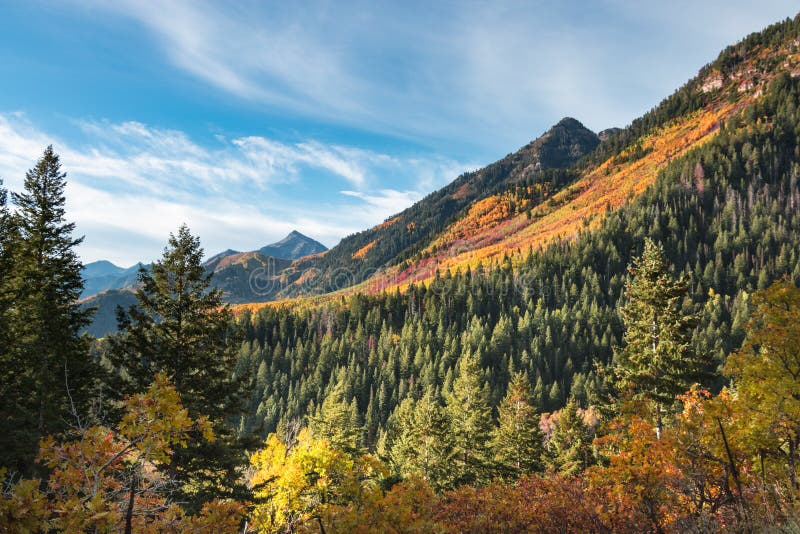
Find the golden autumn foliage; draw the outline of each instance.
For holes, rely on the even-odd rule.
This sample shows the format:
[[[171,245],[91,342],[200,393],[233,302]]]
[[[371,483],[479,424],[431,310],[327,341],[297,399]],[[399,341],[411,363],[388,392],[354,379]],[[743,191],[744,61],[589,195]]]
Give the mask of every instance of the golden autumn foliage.
[[[354,455],[333,447],[328,440],[315,438],[306,427],[287,445],[275,434],[268,435],[264,448],[251,455],[253,471],[250,479],[256,500],[252,515],[252,526],[262,532],[314,528],[318,525],[325,525],[335,513],[330,510],[333,506],[357,504],[373,498],[373,492],[379,491],[379,480],[385,476],[383,465],[370,455]]]
[[[361,248],[351,256],[355,259],[363,259],[370,250],[376,245],[376,241],[371,241],[366,245]]]
[[[236,532],[244,509],[236,502],[213,501],[206,504],[198,516],[187,516],[180,507],[168,501],[170,482],[164,474],[157,472],[153,464],[166,461],[171,451],[199,435],[206,439],[215,439],[206,419],[193,420],[182,406],[177,392],[164,375],[157,375],[156,380],[145,393],[132,396],[124,404],[125,413],[119,426],[114,429],[100,425],[77,428],[72,432],[57,439],[51,436],[42,440],[38,460],[50,473],[46,480],[21,480],[8,484],[0,500],[0,529],[4,532],[33,532],[53,530],[67,532],[117,532],[123,530],[127,519],[134,532],[177,532],[189,529],[195,532]]]

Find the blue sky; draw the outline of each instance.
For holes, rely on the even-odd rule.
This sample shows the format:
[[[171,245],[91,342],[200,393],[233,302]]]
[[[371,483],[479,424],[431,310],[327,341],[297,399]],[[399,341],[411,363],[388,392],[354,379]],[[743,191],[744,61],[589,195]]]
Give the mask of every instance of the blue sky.
[[[158,257],[169,233],[186,221],[211,255],[226,248],[254,250],[296,229],[332,247],[341,237],[375,224],[467,170],[477,168],[519,148],[564,116],[573,116],[594,130],[627,124],[681,85],[725,46],[799,9],[794,1],[612,1],[316,2],[96,1],[0,1],[0,176],[13,191],[46,145],[53,142],[69,175],[68,213],[86,239],[79,251],[84,262],[107,258],[122,266]]]

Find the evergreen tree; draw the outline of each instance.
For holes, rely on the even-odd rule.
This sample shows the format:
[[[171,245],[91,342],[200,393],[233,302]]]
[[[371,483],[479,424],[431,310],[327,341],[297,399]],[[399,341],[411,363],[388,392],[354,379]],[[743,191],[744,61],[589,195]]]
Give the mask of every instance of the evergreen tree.
[[[13,239],[17,236],[16,231],[12,223],[13,219],[7,205],[7,191],[3,186],[3,182],[0,178],[0,373],[10,371],[10,348],[11,343],[10,328],[10,314],[13,301],[13,293],[11,283],[13,264],[13,259],[11,255],[13,248]],[[8,383],[7,379],[3,377],[2,383]]]
[[[493,425],[488,393],[484,386],[481,368],[475,355],[468,353],[462,356],[458,366],[458,375],[454,381],[452,391],[446,395],[446,412],[450,421],[451,434],[450,438],[453,445],[453,458],[452,471],[455,485],[481,483],[490,480],[491,466],[489,446]]]
[[[404,477],[416,476],[424,480],[437,490],[447,487],[451,478],[452,445],[449,434],[449,422],[442,408],[433,395],[430,392],[415,402],[412,398],[407,398],[402,402],[393,415],[393,438],[390,446],[389,457],[396,470]]]
[[[200,439],[186,448],[176,448],[169,461],[168,470],[172,476],[183,484],[183,496],[193,508],[216,494],[222,496],[243,491],[237,470],[246,460],[233,428],[242,409],[241,390],[246,381],[242,377],[232,378],[239,344],[238,336],[231,330],[232,316],[230,309],[222,304],[220,290],[209,290],[210,276],[204,273],[199,238],[192,236],[187,226],[182,224],[177,235],[172,235],[161,259],[153,263],[151,271],[140,268],[136,305],[118,312],[120,333],[111,338],[109,359],[119,370],[120,382],[116,391],[118,395],[144,391],[157,373],[162,372],[170,377],[192,417],[207,416],[218,439],[212,443]]]
[[[548,467],[565,476],[571,476],[579,474],[587,467],[593,463],[591,430],[586,424],[578,411],[578,406],[574,399],[570,399],[564,408],[560,411],[547,444],[547,461]]]
[[[523,373],[517,373],[513,378],[509,386],[508,391],[499,408],[499,423],[493,434],[492,445],[496,458],[506,474],[516,478],[522,475],[541,471],[544,448],[543,442],[544,438],[539,426],[539,417],[532,403],[532,392],[529,382]]]
[[[65,221],[65,199],[66,173],[62,172],[58,156],[49,145],[34,168],[26,173],[23,193],[11,193],[17,209],[13,215],[6,211],[4,200],[0,215],[3,220],[2,243],[0,243],[4,273],[0,297],[7,344],[2,351],[2,383],[0,393],[3,431],[0,435],[0,464],[27,474],[34,469],[33,461],[40,438],[63,430],[68,422],[74,420],[73,412],[85,413],[99,369],[88,355],[87,340],[80,335],[81,329],[88,324],[90,312],[81,310],[76,302],[83,288],[81,275],[82,265],[74,249],[83,240],[72,236],[76,225]]]
[[[616,368],[622,393],[653,403],[656,414],[656,432],[660,435],[664,408],[673,404],[676,395],[686,392],[692,384],[707,379],[709,362],[693,350],[691,343],[692,330],[697,323],[697,315],[682,312],[681,303],[689,288],[689,279],[687,274],[676,279],[672,276],[662,247],[646,238],[642,256],[634,259],[630,268],[631,278],[626,285],[625,296],[626,300],[620,311],[625,324],[624,347],[617,353]]]
[[[314,414],[308,418],[308,426],[313,436],[317,439],[326,439],[332,448],[352,454],[357,454],[361,450],[360,436],[362,429],[358,422],[358,414],[354,413],[344,396],[344,384],[340,380],[326,396]]]

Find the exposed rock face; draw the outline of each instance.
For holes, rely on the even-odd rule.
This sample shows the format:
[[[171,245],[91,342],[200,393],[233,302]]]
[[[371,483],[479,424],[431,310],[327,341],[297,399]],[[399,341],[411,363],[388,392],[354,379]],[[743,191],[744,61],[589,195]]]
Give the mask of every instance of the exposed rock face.
[[[597,134],[602,143],[604,142],[616,134],[622,131],[622,128],[613,127],[602,130]]]

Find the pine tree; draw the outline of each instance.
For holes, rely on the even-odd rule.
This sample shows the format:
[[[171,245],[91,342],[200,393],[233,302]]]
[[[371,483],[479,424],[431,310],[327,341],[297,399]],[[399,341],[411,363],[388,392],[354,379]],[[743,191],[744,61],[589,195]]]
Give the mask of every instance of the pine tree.
[[[496,457],[506,474],[516,479],[521,475],[542,471],[543,443],[544,438],[539,426],[539,417],[532,403],[532,392],[529,382],[523,373],[518,373],[513,378],[509,386],[508,391],[499,408],[499,423],[493,434],[492,447]]]
[[[3,384],[0,388],[4,432],[0,433],[2,464],[23,472],[31,472],[39,438],[61,431],[72,418],[73,411],[85,414],[98,370],[88,353],[87,340],[79,334],[89,320],[90,312],[81,310],[77,302],[83,288],[81,273],[82,265],[74,249],[81,243],[82,238],[73,238],[74,224],[65,221],[65,199],[66,173],[62,172],[58,156],[49,145],[34,168],[26,173],[23,193],[11,193],[17,209],[13,215],[3,210],[2,217],[11,223],[3,230],[5,270],[11,267],[3,284],[4,299],[10,296],[14,303],[5,311],[9,340],[4,352]]]
[[[453,471],[455,486],[485,482],[490,479],[491,467],[489,446],[493,425],[488,393],[485,387],[477,356],[467,353],[459,360],[458,375],[453,384],[452,392],[446,395],[446,410],[451,426],[451,439],[453,446]]]
[[[360,437],[362,429],[358,422],[358,415],[353,413],[351,406],[344,397],[344,382],[339,381],[326,396],[313,415],[308,418],[308,426],[313,436],[317,439],[326,439],[332,448],[352,454],[358,453],[361,449]]]
[[[662,247],[647,238],[642,256],[634,259],[629,269],[632,276],[625,288],[625,304],[619,309],[625,324],[624,347],[616,355],[616,371],[623,394],[629,394],[634,398],[649,401],[655,408],[656,432],[660,435],[662,423],[662,415],[666,407],[672,405],[676,396],[687,391],[692,384],[707,379],[709,362],[694,351],[691,345],[691,333],[697,322],[697,315],[684,313],[680,303],[689,290],[689,278],[685,275],[677,279],[672,276]]]
[[[156,373],[163,372],[170,377],[192,417],[207,416],[218,439],[213,443],[198,439],[186,448],[175,448],[167,467],[172,477],[183,484],[183,497],[192,508],[214,496],[222,496],[243,491],[237,470],[246,460],[232,426],[237,423],[243,405],[241,388],[248,381],[239,376],[235,381],[233,375],[239,343],[238,336],[231,330],[232,316],[230,309],[221,303],[221,291],[209,289],[211,275],[206,275],[202,263],[203,251],[200,247],[199,238],[192,236],[187,226],[182,224],[177,235],[172,235],[161,259],[153,263],[151,271],[140,268],[136,305],[118,313],[120,333],[110,338],[109,360],[119,369],[120,380],[116,392],[122,394],[141,392],[151,383]]]
[[[417,476],[438,490],[446,488],[452,477],[451,468],[452,446],[449,434],[449,422],[440,404],[432,394],[428,393],[417,401],[407,398],[400,404],[393,415],[393,433],[389,453],[389,457],[396,470],[404,477]]]
[[[13,271],[13,260],[12,256],[13,240],[17,235],[7,203],[7,191],[3,186],[3,182],[0,178],[0,374],[9,371],[11,367],[10,356],[11,351],[10,320],[11,307],[14,301],[11,282]],[[9,380],[4,377],[1,383],[7,384]]]
[[[579,414],[577,403],[571,398],[564,408],[560,411],[547,444],[547,463],[550,468],[566,476],[573,476],[579,474],[594,461],[591,447],[592,437],[590,429]]]

